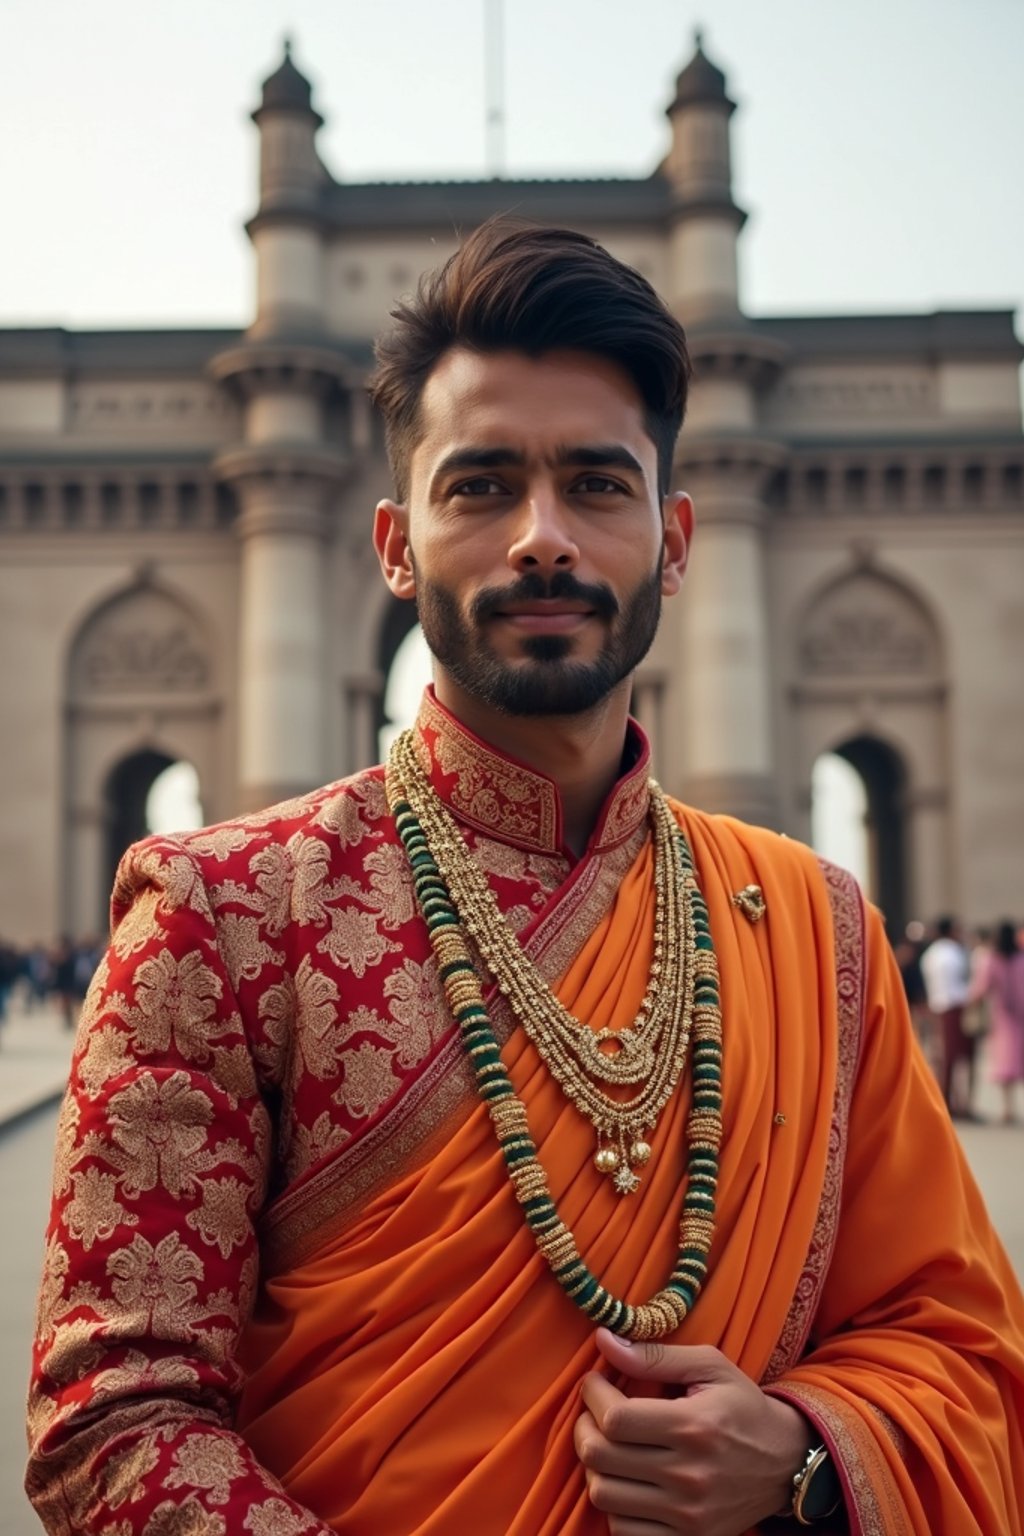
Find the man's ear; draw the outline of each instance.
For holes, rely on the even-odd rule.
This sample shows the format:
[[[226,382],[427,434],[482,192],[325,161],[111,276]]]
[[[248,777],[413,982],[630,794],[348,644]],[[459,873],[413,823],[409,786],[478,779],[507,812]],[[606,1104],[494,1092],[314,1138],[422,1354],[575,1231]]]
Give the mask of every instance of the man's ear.
[[[394,596],[407,601],[416,597],[415,576],[408,536],[408,512],[406,508],[385,498],[378,503],[374,513],[373,543],[386,583]]]
[[[694,509],[690,496],[684,492],[675,492],[663,497],[663,558],[661,591],[663,596],[674,596],[680,589],[687,566],[694,527]]]

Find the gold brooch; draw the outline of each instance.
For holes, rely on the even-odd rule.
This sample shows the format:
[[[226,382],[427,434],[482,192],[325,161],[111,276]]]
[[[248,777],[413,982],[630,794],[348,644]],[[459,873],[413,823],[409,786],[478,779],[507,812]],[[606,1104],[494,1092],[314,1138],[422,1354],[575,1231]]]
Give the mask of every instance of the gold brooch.
[[[761,887],[756,884],[749,884],[732,896],[732,904],[742,911],[751,923],[757,923],[763,918],[766,912],[766,905]]]

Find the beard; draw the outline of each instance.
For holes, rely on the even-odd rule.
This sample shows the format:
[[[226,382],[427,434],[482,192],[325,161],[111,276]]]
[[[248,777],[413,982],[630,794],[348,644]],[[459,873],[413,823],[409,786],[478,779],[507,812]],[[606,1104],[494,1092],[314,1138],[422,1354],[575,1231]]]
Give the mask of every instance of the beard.
[[[435,659],[468,694],[495,710],[511,716],[572,716],[591,710],[634,671],[651,646],[661,617],[661,563],[620,604],[608,586],[582,583],[565,571],[548,580],[530,572],[506,588],[487,588],[477,595],[465,617],[454,594],[440,582],[419,581],[416,601],[425,640]],[[599,654],[588,663],[572,659],[575,638],[567,635],[527,635],[521,640],[522,659],[513,663],[500,656],[487,639],[486,623],[507,606],[547,598],[585,603],[605,625],[606,638]]]

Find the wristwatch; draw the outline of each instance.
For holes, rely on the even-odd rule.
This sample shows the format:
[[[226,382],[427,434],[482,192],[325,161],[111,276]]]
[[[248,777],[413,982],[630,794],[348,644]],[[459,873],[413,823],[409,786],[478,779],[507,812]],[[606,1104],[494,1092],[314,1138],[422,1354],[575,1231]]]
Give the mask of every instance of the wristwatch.
[[[793,1491],[790,1513],[797,1524],[806,1527],[813,1526],[833,1516],[843,1503],[841,1483],[827,1447],[822,1444],[810,1449],[802,1466],[794,1476],[792,1482]]]

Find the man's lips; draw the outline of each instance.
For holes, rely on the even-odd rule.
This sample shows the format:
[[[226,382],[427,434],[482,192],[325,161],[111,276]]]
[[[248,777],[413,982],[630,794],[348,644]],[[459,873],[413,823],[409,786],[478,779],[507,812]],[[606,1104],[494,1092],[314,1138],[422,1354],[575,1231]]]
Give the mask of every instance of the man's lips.
[[[534,633],[559,633],[569,631],[579,627],[594,616],[594,609],[586,604],[564,601],[550,600],[511,604],[495,611],[493,617],[507,622],[516,628]]]

